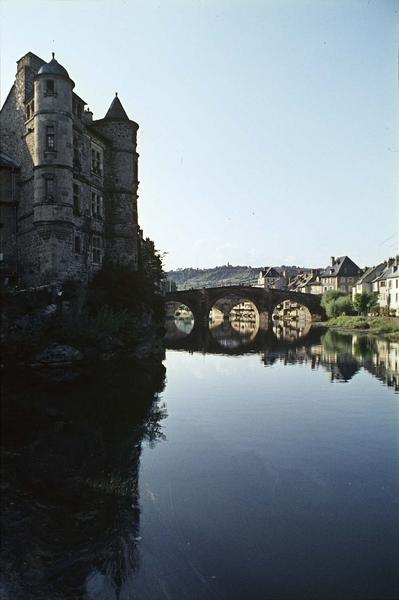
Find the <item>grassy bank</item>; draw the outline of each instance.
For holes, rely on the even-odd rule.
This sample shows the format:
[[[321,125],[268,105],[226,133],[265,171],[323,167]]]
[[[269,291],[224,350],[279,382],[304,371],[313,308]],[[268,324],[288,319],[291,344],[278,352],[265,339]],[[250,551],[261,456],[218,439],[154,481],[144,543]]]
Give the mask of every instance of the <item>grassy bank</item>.
[[[335,328],[350,330],[362,331],[376,335],[383,335],[390,338],[390,339],[399,340],[399,318],[391,317],[373,317],[351,316],[341,316],[339,317],[329,319],[324,325]]]

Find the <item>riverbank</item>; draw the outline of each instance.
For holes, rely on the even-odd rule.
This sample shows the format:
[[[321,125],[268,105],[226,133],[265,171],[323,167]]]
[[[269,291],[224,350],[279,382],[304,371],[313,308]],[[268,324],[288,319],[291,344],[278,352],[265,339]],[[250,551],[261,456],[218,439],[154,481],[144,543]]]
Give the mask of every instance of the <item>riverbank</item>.
[[[352,316],[340,316],[329,320],[320,324],[321,326],[354,333],[364,333],[381,336],[395,341],[399,341],[399,318],[391,317],[374,317]]]
[[[3,369],[26,367],[37,369],[44,367],[78,367],[125,359],[136,361],[162,357],[163,353],[162,341],[164,332],[161,317],[155,318],[152,307],[141,305],[134,311],[123,308],[112,308],[106,305],[92,311],[85,300],[65,294],[66,299],[62,301],[58,300],[49,286],[21,292],[2,293],[1,334],[1,365]]]

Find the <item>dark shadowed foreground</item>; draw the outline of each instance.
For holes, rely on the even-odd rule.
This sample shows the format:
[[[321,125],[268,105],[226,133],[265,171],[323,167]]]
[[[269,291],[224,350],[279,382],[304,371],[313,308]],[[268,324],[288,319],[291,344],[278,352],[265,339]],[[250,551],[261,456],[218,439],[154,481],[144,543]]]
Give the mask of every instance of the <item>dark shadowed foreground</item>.
[[[126,365],[70,383],[54,386],[22,381],[9,385],[3,410],[2,461],[3,476],[2,503],[3,567],[1,600],[112,600],[303,599],[391,599],[399,597],[399,539],[398,434],[399,344],[382,339],[315,329],[297,331],[287,328],[256,332],[252,323],[225,323],[200,332],[184,322],[175,331],[168,325],[167,382],[163,392],[163,373],[159,367],[138,370]]]
[[[116,598],[126,581],[132,577],[138,565],[137,542],[139,538],[140,516],[138,475],[143,439],[154,442],[161,436],[160,421],[166,414],[158,401],[158,392],[163,389],[164,367],[159,364],[148,368],[110,367],[104,372],[92,373],[73,383],[52,385],[38,383],[37,379],[4,386],[2,422],[2,573],[1,598],[20,599],[56,599],[98,598],[100,588],[104,598]]]

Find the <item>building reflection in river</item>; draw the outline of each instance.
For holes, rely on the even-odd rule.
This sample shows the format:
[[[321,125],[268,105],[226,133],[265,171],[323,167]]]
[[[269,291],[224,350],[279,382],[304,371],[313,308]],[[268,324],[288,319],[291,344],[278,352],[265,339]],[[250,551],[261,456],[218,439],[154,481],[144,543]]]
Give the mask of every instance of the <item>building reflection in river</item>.
[[[298,363],[309,364],[312,369],[323,368],[329,373],[330,380],[345,382],[353,378],[359,370],[363,368],[397,391],[399,390],[399,342],[357,334],[343,333],[318,327],[312,327],[310,322],[286,324],[276,321],[271,329],[263,331],[256,322],[220,320],[211,322],[209,326],[191,326],[186,336],[180,328],[176,334],[176,326],[170,324],[165,339],[166,347],[174,349],[184,349],[192,352],[239,354],[253,352],[261,354],[263,364],[267,366],[279,361],[288,364]]]
[[[12,379],[3,386],[3,394],[1,466],[2,471],[1,510],[3,563],[0,597],[15,600],[65,600],[82,598],[94,600],[138,597],[133,592],[138,571],[141,539],[139,480],[139,472],[143,440],[153,443],[162,438],[162,419],[167,415],[157,393],[163,389],[164,371],[159,364],[147,369],[133,367],[129,364],[86,375],[77,382],[53,385],[36,381]],[[310,369],[326,370],[333,382],[347,382],[363,369],[399,392],[399,343],[360,335],[344,334],[320,328],[311,328],[307,335],[292,337],[288,341],[246,323],[224,321],[218,327],[187,327],[187,335],[168,338],[170,347],[196,352],[231,355],[254,353],[260,357],[259,369],[276,363],[308,365]],[[258,463],[251,460],[246,465],[250,472]],[[194,499],[201,495],[196,481]],[[246,502],[254,502],[256,495],[246,497]],[[268,471],[261,471],[266,482]],[[165,538],[166,554],[170,542]],[[227,475],[224,467],[219,474]]]
[[[222,348],[231,349],[235,349],[250,344],[256,336],[259,330],[259,323],[254,321],[236,319],[231,321],[224,320],[211,322],[209,326],[209,330],[213,338]]]
[[[33,380],[4,386],[2,443],[1,447],[2,465],[1,514],[3,564],[0,597],[16,600],[51,600],[117,598],[122,596],[138,565],[137,545],[140,540],[140,517],[138,475],[143,439],[153,443],[162,436],[160,422],[167,414],[158,401],[158,392],[163,388],[164,368],[159,364],[147,369],[130,367],[112,368],[84,377],[73,383],[50,385]]]

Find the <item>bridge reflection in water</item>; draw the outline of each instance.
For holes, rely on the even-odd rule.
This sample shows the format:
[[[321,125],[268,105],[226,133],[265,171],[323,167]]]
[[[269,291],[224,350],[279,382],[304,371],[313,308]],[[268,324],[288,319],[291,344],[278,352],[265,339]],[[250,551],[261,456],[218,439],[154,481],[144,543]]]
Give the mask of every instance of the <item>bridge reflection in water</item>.
[[[252,316],[248,311],[245,318],[234,318],[227,319],[222,317],[210,318],[207,326],[199,324],[182,308],[176,318],[168,318],[165,322],[166,333],[165,338],[166,346],[170,348],[177,347],[183,349],[197,351],[203,350],[217,353],[226,350],[241,353],[241,349],[248,351],[258,351],[270,339],[278,339],[282,341],[293,341],[307,335],[311,328],[311,320],[281,320],[277,318],[265,327],[256,316]]]
[[[264,365],[269,366],[279,361],[285,364],[306,364],[312,369],[323,369],[328,372],[331,381],[349,382],[362,368],[386,384],[399,392],[399,342],[358,334],[342,333],[319,326],[313,327],[310,322],[284,323],[277,320],[270,329],[264,330],[257,323],[250,321],[228,320],[211,321],[209,326],[194,326],[194,321],[168,321],[166,329],[165,344],[168,349],[181,350],[206,354],[216,354],[239,355],[258,352]]]

